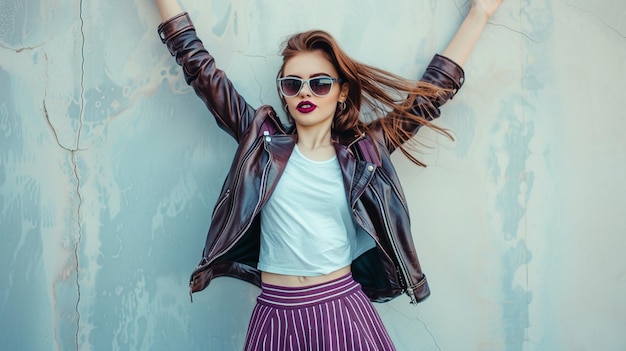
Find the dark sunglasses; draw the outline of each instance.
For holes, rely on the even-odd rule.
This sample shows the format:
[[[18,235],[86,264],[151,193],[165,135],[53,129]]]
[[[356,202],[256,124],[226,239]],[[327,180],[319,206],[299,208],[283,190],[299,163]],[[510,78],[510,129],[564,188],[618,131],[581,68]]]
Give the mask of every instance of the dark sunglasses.
[[[286,97],[294,97],[300,93],[305,83],[308,85],[309,89],[315,96],[322,97],[329,94],[332,89],[334,81],[341,82],[342,79],[324,76],[316,77],[305,80],[295,77],[287,77],[276,79],[281,92]]]

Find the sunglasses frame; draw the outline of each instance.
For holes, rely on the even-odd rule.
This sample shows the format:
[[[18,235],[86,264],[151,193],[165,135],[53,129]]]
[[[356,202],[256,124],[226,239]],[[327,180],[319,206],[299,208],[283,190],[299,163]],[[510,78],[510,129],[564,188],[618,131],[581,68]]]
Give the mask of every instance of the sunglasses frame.
[[[301,93],[301,92],[304,87],[306,83],[310,92],[314,95],[318,97],[323,97],[328,95],[332,90],[333,86],[335,82],[341,83],[343,81],[339,78],[336,78],[328,76],[317,76],[308,79],[304,79],[297,77],[285,77],[277,79],[277,84],[281,93],[285,97],[294,97]],[[330,89],[329,89],[328,93],[322,95],[315,93],[311,86],[310,81],[317,79],[327,79],[331,81]],[[299,81],[301,83],[300,87],[296,93],[292,95],[287,95],[284,91],[281,83],[286,80],[291,80],[291,79]]]

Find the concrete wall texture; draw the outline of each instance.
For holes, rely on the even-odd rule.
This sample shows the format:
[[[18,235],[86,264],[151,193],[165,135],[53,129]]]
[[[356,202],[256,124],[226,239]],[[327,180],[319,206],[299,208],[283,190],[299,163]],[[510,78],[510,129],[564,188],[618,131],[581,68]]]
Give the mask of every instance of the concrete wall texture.
[[[3,350],[236,350],[242,347],[246,326],[258,289],[235,279],[220,278],[189,302],[188,279],[200,256],[213,205],[234,151],[234,142],[219,129],[201,102],[184,82],[180,70],[155,34],[159,20],[152,1],[0,0],[0,331]],[[430,167],[416,168],[400,155],[394,156],[408,197],[418,253],[431,284],[433,296],[414,308],[404,296],[376,306],[399,350],[626,350],[626,210],[626,93],[622,85],[626,78],[626,3],[622,0],[506,1],[487,27],[466,67],[467,82],[455,99],[445,106],[439,123],[455,132],[455,143],[424,129],[417,138],[425,144],[419,155]],[[466,0],[414,1],[409,0],[217,1],[186,0],[182,3],[196,23],[200,36],[251,105],[270,103],[280,109],[273,81],[279,64],[278,46],[289,34],[314,27],[329,30],[355,59],[417,79],[433,54],[442,50],[460,23],[468,5]]]

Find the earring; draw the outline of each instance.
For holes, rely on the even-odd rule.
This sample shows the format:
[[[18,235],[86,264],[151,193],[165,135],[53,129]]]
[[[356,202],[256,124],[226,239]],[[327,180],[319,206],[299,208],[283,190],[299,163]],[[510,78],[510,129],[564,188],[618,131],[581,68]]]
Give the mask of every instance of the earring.
[[[344,111],[346,108],[346,102],[344,101],[340,102],[339,101],[338,106],[340,111]]]

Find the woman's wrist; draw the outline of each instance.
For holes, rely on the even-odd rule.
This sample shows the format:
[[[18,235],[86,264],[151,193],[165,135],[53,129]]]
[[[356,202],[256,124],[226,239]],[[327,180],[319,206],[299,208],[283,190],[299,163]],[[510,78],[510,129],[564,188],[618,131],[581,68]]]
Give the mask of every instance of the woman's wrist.
[[[485,24],[491,17],[494,13],[495,10],[491,9],[486,9],[478,5],[472,5],[469,12],[468,13],[467,18],[469,18],[474,21]]]
[[[183,12],[181,7],[177,0],[155,0],[158,9],[163,23],[164,22],[178,15]]]
[[[490,18],[490,15],[488,14],[483,10],[475,7],[471,7],[465,19],[465,20],[473,25],[483,26],[487,23]]]
[[[472,7],[464,20],[449,44],[442,54],[457,63],[458,65],[463,66],[486,24],[489,17],[480,9]]]

